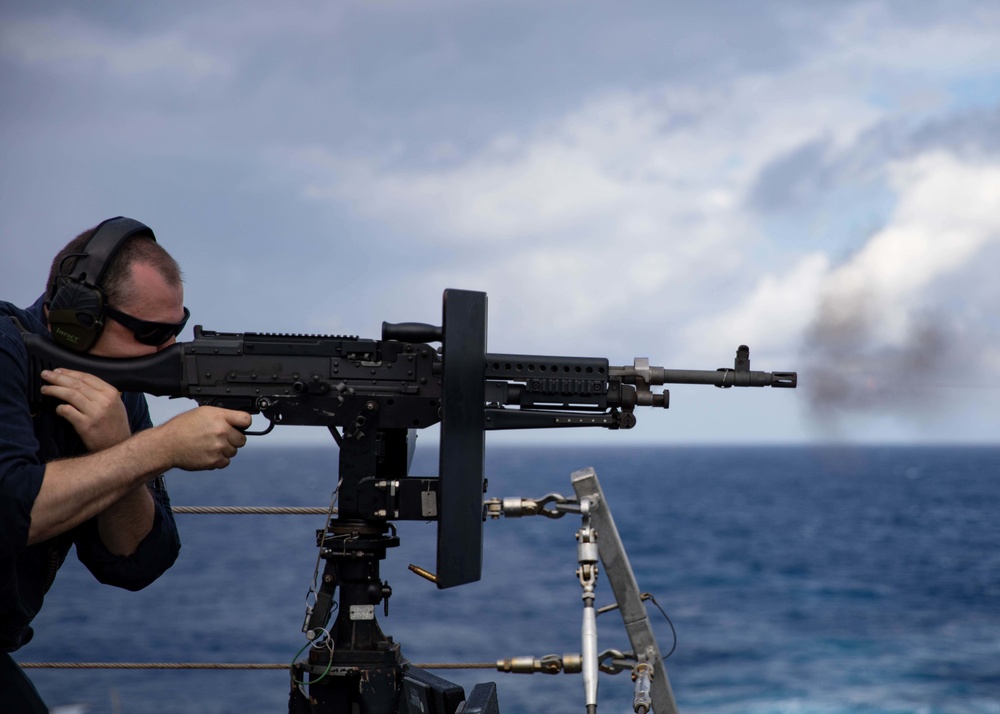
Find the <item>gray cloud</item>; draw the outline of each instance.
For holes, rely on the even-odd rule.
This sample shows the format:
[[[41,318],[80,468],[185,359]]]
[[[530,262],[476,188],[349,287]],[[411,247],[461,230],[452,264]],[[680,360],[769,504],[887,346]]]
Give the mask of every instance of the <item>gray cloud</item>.
[[[953,114],[916,119],[906,116],[892,116],[865,129],[847,146],[836,147],[828,137],[811,140],[774,159],[760,170],[747,197],[749,209],[763,213],[816,209],[838,186],[885,182],[887,166],[894,161],[906,160],[930,151],[945,150],[957,156],[980,159],[1000,156],[1000,106],[964,110]]]
[[[753,186],[748,193],[748,202],[751,208],[762,211],[772,211],[800,207],[815,202],[817,198],[827,192],[836,179],[833,168],[829,164],[830,140],[818,139],[806,143],[775,159],[761,170]]]

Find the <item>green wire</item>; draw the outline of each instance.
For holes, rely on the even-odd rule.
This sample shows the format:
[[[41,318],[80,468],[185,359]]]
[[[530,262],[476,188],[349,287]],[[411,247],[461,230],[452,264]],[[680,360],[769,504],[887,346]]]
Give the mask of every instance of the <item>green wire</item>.
[[[317,683],[324,679],[329,673],[332,667],[332,647],[330,650],[331,653],[326,670],[316,679],[309,681],[301,681],[295,678],[294,673],[294,666],[298,658],[307,648],[316,644],[312,642],[307,642],[293,657],[293,659],[290,665],[290,676],[294,684],[309,686],[308,685]]]

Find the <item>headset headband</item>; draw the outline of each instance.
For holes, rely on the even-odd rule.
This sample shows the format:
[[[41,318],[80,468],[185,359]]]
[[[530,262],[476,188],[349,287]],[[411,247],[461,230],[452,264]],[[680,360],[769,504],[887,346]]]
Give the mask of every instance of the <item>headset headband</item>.
[[[155,241],[155,236],[149,227],[134,219],[118,216],[104,221],[96,227],[91,237],[82,249],[83,254],[76,262],[70,276],[63,276],[101,289],[103,279],[114,255],[125,240],[136,235],[145,235]]]

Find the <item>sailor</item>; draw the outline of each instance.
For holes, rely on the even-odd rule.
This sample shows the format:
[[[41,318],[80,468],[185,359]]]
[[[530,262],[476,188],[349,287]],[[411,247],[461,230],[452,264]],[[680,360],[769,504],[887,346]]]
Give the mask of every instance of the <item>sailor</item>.
[[[135,591],[149,585],[174,563],[181,546],[161,474],[173,467],[191,471],[224,468],[244,444],[251,417],[247,413],[202,406],[153,428],[144,395],[121,392],[95,376],[67,369],[42,372],[42,393],[49,406],[31,410],[28,358],[19,329],[50,336],[65,347],[98,356],[117,358],[147,356],[171,345],[188,321],[180,269],[145,224],[117,216],[75,237],[54,259],[45,294],[25,310],[0,301],[0,689],[4,712],[47,712],[41,697],[10,654],[33,638],[31,622],[72,544],[79,558],[101,582]]]

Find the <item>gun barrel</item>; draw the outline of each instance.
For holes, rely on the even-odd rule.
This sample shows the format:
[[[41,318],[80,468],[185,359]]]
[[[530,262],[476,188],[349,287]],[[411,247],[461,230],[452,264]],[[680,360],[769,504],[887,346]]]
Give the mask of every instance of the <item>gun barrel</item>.
[[[609,367],[610,377],[617,377],[627,384],[641,385],[645,387],[668,384],[682,384],[711,385],[722,388],[739,387],[758,387],[795,388],[797,384],[797,372],[770,372],[723,368],[715,370],[697,370],[669,369],[647,365],[649,360],[637,359],[634,366]]]
[[[653,384],[694,384],[713,385],[720,388],[739,387],[758,387],[795,388],[797,384],[797,372],[783,372],[745,371],[723,368],[716,370],[684,370],[651,368]]]

